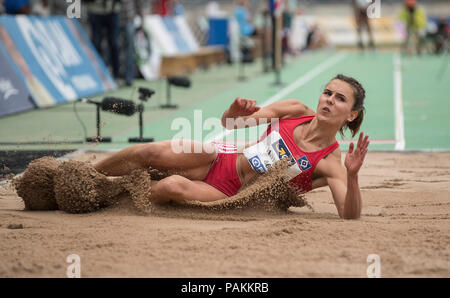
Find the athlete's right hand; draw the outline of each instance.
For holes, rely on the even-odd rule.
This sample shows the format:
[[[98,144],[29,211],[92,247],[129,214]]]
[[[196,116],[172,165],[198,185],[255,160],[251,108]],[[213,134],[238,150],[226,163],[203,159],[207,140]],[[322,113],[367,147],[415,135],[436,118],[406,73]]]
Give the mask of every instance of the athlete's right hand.
[[[249,99],[245,98],[237,97],[231,105],[229,109],[229,116],[234,117],[247,116],[252,114],[260,110],[260,107],[256,106],[256,101],[254,100]]]

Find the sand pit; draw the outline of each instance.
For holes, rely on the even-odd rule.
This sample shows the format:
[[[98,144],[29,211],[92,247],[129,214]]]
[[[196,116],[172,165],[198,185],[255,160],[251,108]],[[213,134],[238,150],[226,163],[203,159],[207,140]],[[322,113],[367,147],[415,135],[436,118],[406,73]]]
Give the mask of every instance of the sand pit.
[[[181,206],[151,206],[151,213],[145,216],[138,212],[127,192],[115,197],[117,203],[93,213],[71,214],[61,211],[23,211],[24,205],[12,185],[0,185],[0,277],[65,277],[67,267],[66,256],[75,253],[80,256],[82,277],[347,277],[366,277],[367,256],[374,253],[380,256],[383,277],[450,277],[450,153],[420,153],[415,154],[369,153],[359,178],[363,199],[363,212],[360,220],[350,221],[339,219],[328,188],[319,189],[305,195],[311,207],[290,207],[287,211],[267,212],[267,208],[228,208],[217,210],[206,210]],[[74,158],[81,161],[91,161],[94,154],[84,154]],[[95,153],[96,161],[106,156],[102,153]],[[305,202],[294,197],[299,206]]]
[[[21,178],[15,179],[13,183],[18,195],[22,198],[25,204],[25,208],[28,210],[53,210],[58,209],[54,192],[54,184],[53,179],[57,171],[59,163],[54,157],[42,157],[31,162]]]

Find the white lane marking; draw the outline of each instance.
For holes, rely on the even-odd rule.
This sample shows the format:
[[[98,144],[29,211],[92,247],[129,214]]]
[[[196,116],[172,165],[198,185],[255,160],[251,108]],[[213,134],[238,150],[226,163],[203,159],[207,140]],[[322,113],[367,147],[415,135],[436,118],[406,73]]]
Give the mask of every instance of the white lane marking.
[[[403,104],[402,87],[401,61],[398,53],[394,55],[394,93],[395,115],[395,140],[396,138],[395,150],[401,150],[399,151],[405,150],[405,145],[404,122]]]

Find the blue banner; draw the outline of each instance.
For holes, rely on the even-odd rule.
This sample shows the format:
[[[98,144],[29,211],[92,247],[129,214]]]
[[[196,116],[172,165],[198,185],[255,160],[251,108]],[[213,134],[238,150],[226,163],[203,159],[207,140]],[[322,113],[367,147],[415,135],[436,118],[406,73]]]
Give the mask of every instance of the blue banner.
[[[162,20],[167,30],[171,35],[177,47],[178,52],[181,53],[188,53],[192,52],[192,50],[184,39],[182,33],[175,22],[173,17],[163,17]]]
[[[11,64],[7,56],[6,50],[0,43],[0,117],[7,115],[32,109],[35,107],[32,103],[28,90],[19,74],[17,69]]]
[[[11,16],[0,16],[0,41],[4,46],[12,62],[17,65],[25,78],[33,84],[26,84],[37,106],[43,107],[75,100],[82,97],[90,96],[117,88],[110,74],[79,24],[76,20],[63,17]]]

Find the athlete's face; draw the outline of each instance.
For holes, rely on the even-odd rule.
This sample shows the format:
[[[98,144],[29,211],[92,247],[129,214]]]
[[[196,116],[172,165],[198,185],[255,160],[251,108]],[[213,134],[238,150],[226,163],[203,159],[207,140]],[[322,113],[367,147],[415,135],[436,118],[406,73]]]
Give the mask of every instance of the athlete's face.
[[[344,123],[353,121],[357,117],[358,113],[357,111],[352,111],[355,101],[352,87],[347,83],[343,81],[335,79],[328,83],[328,84],[324,89],[319,99],[317,110],[317,116],[319,120],[324,120],[330,123],[335,124],[341,127]]]

